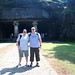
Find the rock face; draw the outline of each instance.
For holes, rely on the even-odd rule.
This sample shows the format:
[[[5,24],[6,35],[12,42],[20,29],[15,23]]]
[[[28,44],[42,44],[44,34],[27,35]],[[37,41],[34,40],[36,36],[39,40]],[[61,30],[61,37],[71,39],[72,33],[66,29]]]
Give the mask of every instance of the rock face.
[[[9,0],[4,0],[6,5],[2,6],[4,7],[1,11],[1,15],[0,19],[36,19],[49,18],[49,16],[48,12],[44,9],[45,7],[43,9],[43,2],[40,2],[40,0],[15,0],[7,1]]]
[[[53,39],[58,40],[68,40],[68,39],[70,40],[75,39],[75,0],[68,0],[68,4],[66,3],[62,3],[57,1],[59,0],[53,0],[57,2],[50,2],[42,0],[0,0],[0,22],[1,23],[1,20],[4,20],[2,21],[3,23],[1,24],[0,24],[0,32],[1,35],[5,35],[6,34],[5,33],[8,29],[8,26],[6,31],[5,31],[6,27],[6,23],[5,24],[4,21],[6,22],[6,20],[9,20],[7,21],[12,22],[15,20],[17,21],[18,19],[20,23],[21,21],[19,20],[21,20],[27,23],[27,25],[29,24],[30,26],[33,21],[34,20],[38,21],[38,26],[39,24],[38,28],[40,31],[40,33],[46,33],[48,34],[47,38],[48,37],[50,41],[50,39],[55,40]],[[11,33],[13,32],[12,28],[13,28],[12,24],[14,23],[11,23],[11,25],[8,23],[7,25],[11,27],[11,30],[8,31],[11,31]],[[27,20],[28,22],[28,23],[26,22]],[[9,34],[9,33],[10,32],[6,33]],[[61,0],[63,1],[65,0]],[[30,24],[29,22],[30,20]],[[3,27],[4,29],[2,29]],[[4,30],[4,32],[2,31]],[[5,37],[7,36],[3,36]],[[5,28],[4,27],[5,25]]]

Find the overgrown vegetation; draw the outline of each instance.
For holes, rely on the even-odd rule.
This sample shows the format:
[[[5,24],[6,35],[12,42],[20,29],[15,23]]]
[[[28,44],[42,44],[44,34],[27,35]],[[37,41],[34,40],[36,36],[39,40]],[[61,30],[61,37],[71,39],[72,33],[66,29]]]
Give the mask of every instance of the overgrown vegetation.
[[[0,2],[0,9],[1,9],[7,6],[12,4],[14,1],[15,0],[6,0],[8,1],[4,1]]]

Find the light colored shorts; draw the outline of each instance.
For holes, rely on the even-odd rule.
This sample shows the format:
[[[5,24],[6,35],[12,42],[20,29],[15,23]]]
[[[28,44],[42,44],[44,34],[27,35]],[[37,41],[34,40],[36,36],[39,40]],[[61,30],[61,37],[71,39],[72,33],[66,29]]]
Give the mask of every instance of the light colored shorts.
[[[19,50],[19,57],[23,57],[23,53],[25,57],[28,57],[29,56],[28,51],[29,50]]]

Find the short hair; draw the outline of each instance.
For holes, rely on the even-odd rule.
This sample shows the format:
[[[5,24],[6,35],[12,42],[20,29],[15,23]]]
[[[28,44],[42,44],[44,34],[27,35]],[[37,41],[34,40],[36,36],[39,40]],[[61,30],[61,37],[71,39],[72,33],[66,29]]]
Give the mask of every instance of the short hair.
[[[35,29],[36,31],[36,28],[35,27],[31,27],[31,29]]]
[[[22,30],[27,32],[27,30],[25,29]]]

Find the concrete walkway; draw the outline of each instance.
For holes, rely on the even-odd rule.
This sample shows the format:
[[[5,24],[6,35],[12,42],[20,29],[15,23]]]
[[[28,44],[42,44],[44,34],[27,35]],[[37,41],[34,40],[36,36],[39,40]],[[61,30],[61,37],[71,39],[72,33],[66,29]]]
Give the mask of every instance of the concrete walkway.
[[[18,51],[16,46],[10,49],[13,49],[7,53],[1,60],[0,58],[0,75],[57,75],[56,71],[53,69],[53,68],[48,62],[45,58],[44,55],[43,57],[41,53],[40,55],[41,59],[40,63],[40,67],[35,67],[35,63],[36,65],[35,61],[33,67],[27,67],[23,66],[25,65],[25,58],[22,59],[22,66],[18,68],[14,67],[18,64]],[[30,62],[29,63],[30,65]]]
[[[9,43],[2,43],[1,45],[0,43],[0,48],[1,48],[5,47],[9,45]]]

